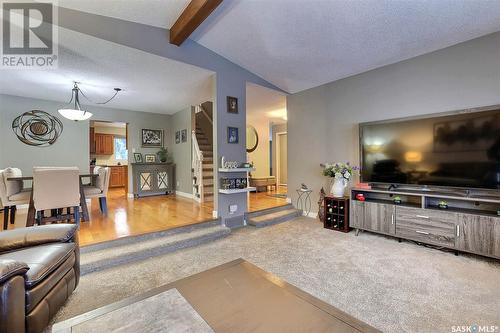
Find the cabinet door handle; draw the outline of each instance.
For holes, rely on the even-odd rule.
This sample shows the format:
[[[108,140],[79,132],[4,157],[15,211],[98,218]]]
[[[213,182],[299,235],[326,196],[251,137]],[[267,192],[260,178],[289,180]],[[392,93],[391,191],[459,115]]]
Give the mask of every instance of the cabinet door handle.
[[[420,215],[416,215],[416,217],[425,219],[429,219],[429,216]]]
[[[419,231],[421,230],[416,230],[416,233],[427,235],[429,235],[429,232]]]
[[[456,236],[459,237],[460,235],[460,227],[458,224],[456,227]]]
[[[394,225],[394,214],[392,214],[391,217],[391,224]]]

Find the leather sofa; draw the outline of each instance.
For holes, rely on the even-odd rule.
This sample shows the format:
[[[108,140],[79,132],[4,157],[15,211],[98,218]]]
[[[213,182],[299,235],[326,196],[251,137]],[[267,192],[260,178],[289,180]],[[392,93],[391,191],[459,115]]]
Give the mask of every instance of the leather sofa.
[[[71,224],[54,224],[49,225],[30,227],[0,232],[0,333],[9,332],[43,332],[56,312],[62,306],[78,284],[80,272],[79,263],[79,247],[77,235],[77,225]]]

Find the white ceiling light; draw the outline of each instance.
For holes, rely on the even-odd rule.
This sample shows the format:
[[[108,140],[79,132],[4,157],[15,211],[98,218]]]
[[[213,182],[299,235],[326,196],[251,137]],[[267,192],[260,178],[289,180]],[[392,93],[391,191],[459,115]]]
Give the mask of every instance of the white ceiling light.
[[[83,97],[90,101],[90,100],[81,90],[78,86],[78,82],[74,82],[74,86],[72,90],[72,95],[71,99],[68,104],[72,105],[74,107],[70,108],[59,109],[58,112],[64,117],[70,120],[77,121],[82,121],[90,118],[94,115],[89,112],[82,109],[80,103],[79,97],[79,93],[81,93]],[[114,88],[115,94],[105,102],[95,103],[96,104],[105,104],[111,101],[121,90],[120,88]]]

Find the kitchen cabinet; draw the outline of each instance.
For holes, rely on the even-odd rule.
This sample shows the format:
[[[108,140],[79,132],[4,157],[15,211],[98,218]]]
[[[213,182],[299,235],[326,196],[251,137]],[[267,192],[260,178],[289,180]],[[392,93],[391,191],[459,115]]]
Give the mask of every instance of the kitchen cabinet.
[[[127,166],[110,166],[110,188],[122,187],[126,187],[127,183],[128,174],[128,170]]]
[[[114,152],[114,136],[109,134],[94,133],[95,141],[95,154],[100,155],[112,155]]]

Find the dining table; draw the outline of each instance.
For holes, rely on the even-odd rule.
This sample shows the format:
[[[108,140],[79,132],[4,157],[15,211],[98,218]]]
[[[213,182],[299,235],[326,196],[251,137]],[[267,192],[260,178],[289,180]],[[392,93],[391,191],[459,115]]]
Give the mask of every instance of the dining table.
[[[80,205],[82,210],[82,221],[87,222],[90,220],[85,196],[84,189],[83,179],[89,179],[90,177],[92,183],[94,183],[94,179],[98,177],[98,174],[79,174]],[[33,199],[33,189],[32,189],[30,199],[26,224],[27,227],[35,225],[35,218],[36,212]],[[23,176],[21,177],[13,177],[7,178],[7,181],[33,181],[33,176]],[[37,185],[33,183],[32,188]]]

